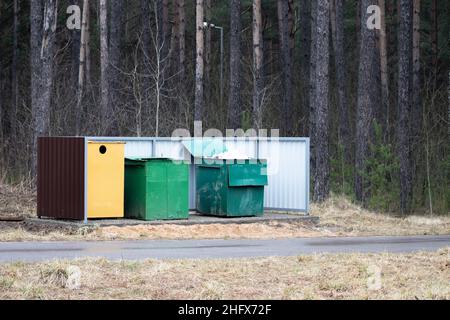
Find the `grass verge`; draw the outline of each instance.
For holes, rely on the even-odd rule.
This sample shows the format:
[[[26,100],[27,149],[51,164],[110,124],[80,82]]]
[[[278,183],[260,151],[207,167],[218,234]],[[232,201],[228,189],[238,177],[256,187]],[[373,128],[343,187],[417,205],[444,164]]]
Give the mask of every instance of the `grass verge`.
[[[266,258],[219,260],[177,260],[169,261],[149,260],[140,262],[132,261],[113,262],[103,259],[87,259],[71,261],[57,261],[42,263],[22,263],[0,264],[0,299],[450,299],[450,248],[435,252],[403,254],[328,254],[312,255],[284,258]],[[78,275],[80,281],[74,281],[73,275]]]

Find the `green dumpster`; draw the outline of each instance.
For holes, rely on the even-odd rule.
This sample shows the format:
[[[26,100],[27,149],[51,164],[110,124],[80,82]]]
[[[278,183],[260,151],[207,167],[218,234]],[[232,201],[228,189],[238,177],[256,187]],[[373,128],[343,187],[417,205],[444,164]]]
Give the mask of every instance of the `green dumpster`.
[[[176,163],[169,159],[125,159],[125,217],[128,218],[150,221],[155,220],[167,220],[188,219],[189,215],[188,192],[189,169],[187,164],[182,163]]]
[[[224,161],[220,163],[207,164],[204,160],[203,163],[196,166],[196,201],[197,211],[202,214],[217,216],[230,217],[261,216],[264,210],[264,186],[268,184],[267,171],[267,166],[265,161],[261,160],[241,160],[237,161]]]

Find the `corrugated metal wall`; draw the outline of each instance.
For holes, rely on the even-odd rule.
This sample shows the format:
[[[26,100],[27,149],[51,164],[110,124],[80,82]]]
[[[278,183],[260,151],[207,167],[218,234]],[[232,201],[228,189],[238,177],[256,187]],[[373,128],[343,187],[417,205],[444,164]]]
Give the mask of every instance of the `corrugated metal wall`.
[[[84,166],[84,159],[85,149],[84,138],[64,138],[44,137],[38,139],[38,167],[37,213],[39,217],[46,217],[63,219],[84,220],[84,175],[85,171]]]
[[[250,157],[266,159],[268,163],[269,184],[265,191],[265,204],[266,209],[297,211],[308,212],[309,208],[309,138],[278,138],[257,140],[253,138],[247,139],[238,138],[234,139],[224,139],[225,144]],[[91,140],[106,141],[110,140],[126,142],[126,157],[137,157],[150,156],[189,160],[190,156],[180,142],[169,138],[87,138]],[[193,164],[190,171],[190,208],[195,210],[195,169]]]
[[[295,140],[286,139],[278,141],[259,141],[259,158],[268,160],[268,168],[269,184],[265,189],[265,207],[274,209],[287,210],[298,210],[307,212],[309,209],[309,139]]]

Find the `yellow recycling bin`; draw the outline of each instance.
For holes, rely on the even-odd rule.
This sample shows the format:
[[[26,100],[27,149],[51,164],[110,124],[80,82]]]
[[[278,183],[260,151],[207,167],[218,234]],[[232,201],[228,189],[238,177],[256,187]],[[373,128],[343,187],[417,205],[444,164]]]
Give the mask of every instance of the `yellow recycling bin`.
[[[87,153],[87,182],[88,186],[87,213],[88,218],[124,218],[124,143],[90,142],[89,141]]]

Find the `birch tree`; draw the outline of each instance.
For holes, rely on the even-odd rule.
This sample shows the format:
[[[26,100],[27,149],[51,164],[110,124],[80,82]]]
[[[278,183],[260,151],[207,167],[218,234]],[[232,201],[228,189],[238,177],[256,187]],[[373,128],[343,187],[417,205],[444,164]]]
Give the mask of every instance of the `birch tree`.
[[[253,121],[253,129],[260,129],[262,126],[262,100],[264,92],[263,62],[263,45],[262,22],[262,13],[261,0],[253,0],[252,9],[253,16],[252,20],[253,42],[253,112],[252,119]]]
[[[50,109],[53,85],[53,72],[55,49],[56,30],[57,18],[57,0],[44,0],[44,11],[42,23],[43,28],[41,33],[38,23],[39,19],[32,23],[32,44],[36,44],[36,39],[33,39],[33,34],[37,37],[42,36],[39,58],[37,62],[40,68],[38,80],[40,84],[36,92],[36,96],[35,105],[33,105],[34,132],[33,147],[34,155],[32,169],[33,173],[35,173],[37,162],[37,140],[39,136],[48,136],[50,128]],[[41,15],[41,8],[36,0],[36,3],[32,3],[31,9],[32,21],[35,15]],[[33,30],[36,26],[37,30]]]
[[[196,60],[195,83],[195,100],[194,121],[202,121],[203,116],[204,100],[204,82],[203,84],[204,76],[204,0],[196,0]]]

